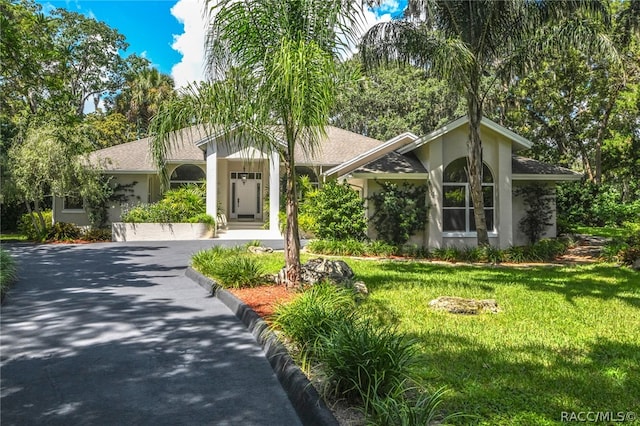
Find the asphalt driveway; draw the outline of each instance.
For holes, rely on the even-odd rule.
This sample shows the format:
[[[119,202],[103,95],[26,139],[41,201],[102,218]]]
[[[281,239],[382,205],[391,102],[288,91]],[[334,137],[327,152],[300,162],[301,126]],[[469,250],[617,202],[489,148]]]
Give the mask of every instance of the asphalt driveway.
[[[209,241],[192,242],[116,243],[81,245],[4,245],[18,258],[20,279],[10,292],[1,312],[0,422],[3,426],[19,425],[296,425],[301,423],[256,340],[227,307],[185,276],[184,270],[192,253],[213,243]]]

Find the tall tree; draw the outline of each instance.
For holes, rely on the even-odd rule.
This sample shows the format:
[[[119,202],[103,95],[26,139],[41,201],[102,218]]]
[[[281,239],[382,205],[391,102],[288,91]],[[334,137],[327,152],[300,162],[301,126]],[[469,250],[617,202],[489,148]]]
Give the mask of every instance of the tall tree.
[[[449,86],[446,81],[435,78],[425,78],[423,69],[408,65],[403,67],[383,67],[372,70],[369,74],[350,80],[352,84],[345,84],[339,92],[332,119],[333,125],[380,140],[387,140],[403,132],[409,131],[419,135],[424,135],[452,120],[464,114],[464,103],[458,92]],[[339,65],[346,68],[348,72],[360,76],[361,61],[356,57]]]
[[[126,81],[120,93],[115,97],[114,104],[114,108],[115,112],[122,114],[136,127],[138,137],[145,137],[152,118],[157,112],[161,103],[175,96],[174,82],[171,76],[161,73],[156,68],[147,67],[131,73],[126,77]]]
[[[340,52],[345,46],[341,40],[352,40],[356,26],[357,6],[352,0],[224,0],[219,2],[208,1],[211,20],[207,42],[207,62],[210,75],[221,80],[210,85],[190,89],[190,94],[162,109],[154,123],[154,143],[159,165],[163,165],[165,152],[170,146],[169,131],[195,123],[202,123],[214,126],[231,141],[250,144],[268,152],[275,149],[284,165],[286,180],[286,205],[285,248],[286,278],[289,283],[296,284],[300,282],[300,243],[298,231],[298,209],[294,158],[297,149],[313,150],[324,135],[336,94],[336,61]]]
[[[596,29],[582,13],[591,12],[606,16],[605,8],[600,2],[515,0],[409,0],[404,19],[376,25],[365,34],[361,46],[361,53],[367,65],[395,62],[414,63],[445,79],[465,97],[469,122],[469,128],[467,168],[474,211],[478,245],[489,245],[482,191],[482,144],[480,134],[480,126],[485,101],[495,83],[508,80],[515,70],[522,70],[529,62],[536,47],[568,40],[572,43],[604,45],[607,40],[597,38]],[[543,32],[546,22],[561,20],[563,24],[552,39]],[[495,76],[490,81],[483,79],[485,75]]]

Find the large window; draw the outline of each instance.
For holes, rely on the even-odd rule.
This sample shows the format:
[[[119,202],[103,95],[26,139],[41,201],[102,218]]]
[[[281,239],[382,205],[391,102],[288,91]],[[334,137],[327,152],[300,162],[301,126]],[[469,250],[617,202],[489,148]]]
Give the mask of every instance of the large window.
[[[476,232],[473,204],[471,197],[470,188],[467,170],[467,159],[463,157],[453,161],[445,168],[443,180],[443,228],[444,232]],[[483,164],[483,168],[482,189],[484,196],[485,213],[488,232],[494,231],[494,182],[492,174],[486,164]]]
[[[63,208],[62,206],[63,211],[79,212],[84,211],[84,201],[82,197],[77,194],[72,195],[63,197]]]
[[[190,164],[186,164],[178,167],[173,171],[170,177],[170,188],[178,188],[190,184],[198,184],[202,182],[206,177],[204,171],[199,167],[195,165]]]

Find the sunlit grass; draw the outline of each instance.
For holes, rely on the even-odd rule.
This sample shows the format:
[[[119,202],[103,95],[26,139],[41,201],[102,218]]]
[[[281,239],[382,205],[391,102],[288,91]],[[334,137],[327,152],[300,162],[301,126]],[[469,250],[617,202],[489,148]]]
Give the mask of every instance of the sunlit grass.
[[[17,241],[27,241],[27,237],[24,235],[17,232],[13,232],[9,231],[9,232],[4,231],[0,233],[0,241],[6,242]]]
[[[580,226],[576,226],[575,231],[576,233],[594,236],[606,237],[610,238],[621,237],[628,235],[629,231],[627,228],[621,227],[594,227]]]

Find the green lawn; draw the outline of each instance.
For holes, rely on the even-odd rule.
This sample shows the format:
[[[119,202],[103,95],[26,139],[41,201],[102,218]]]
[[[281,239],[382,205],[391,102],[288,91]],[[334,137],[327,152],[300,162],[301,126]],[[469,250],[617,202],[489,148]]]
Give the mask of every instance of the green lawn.
[[[348,261],[360,279],[364,280],[370,289],[370,295],[361,308],[385,322],[397,323],[400,330],[419,339],[424,360],[421,375],[432,390],[444,385],[451,390],[443,408],[480,416],[480,424],[538,425],[559,423],[562,411],[640,411],[640,274],[608,264],[574,267],[507,268],[435,265],[427,263]],[[453,296],[496,299],[503,312],[496,315],[464,316],[432,311],[427,303],[438,296]]]
[[[419,374],[431,391],[444,386],[450,390],[442,406],[447,412],[458,412],[478,416],[478,420],[460,419],[460,424],[476,423],[484,425],[534,425],[559,424],[563,412],[605,411],[609,412],[632,411],[640,414],[640,274],[628,268],[603,263],[570,267],[558,266],[522,267],[449,265],[421,262],[356,260],[345,258],[357,276],[367,284],[370,294],[360,307],[364,313],[384,323],[397,324],[400,331],[418,339],[422,361]],[[433,311],[427,304],[439,296],[454,296],[497,300],[502,312],[498,314],[456,315]],[[275,272],[283,265],[282,252],[262,256],[266,271]],[[303,262],[313,256],[303,255]]]
[[[582,234],[596,236],[611,238],[620,237],[624,237],[629,235],[629,229],[622,227],[597,227],[577,226],[575,232]]]
[[[27,241],[27,237],[24,235],[14,231],[12,231],[6,232],[4,231],[0,233],[0,241],[6,242],[17,241]]]

